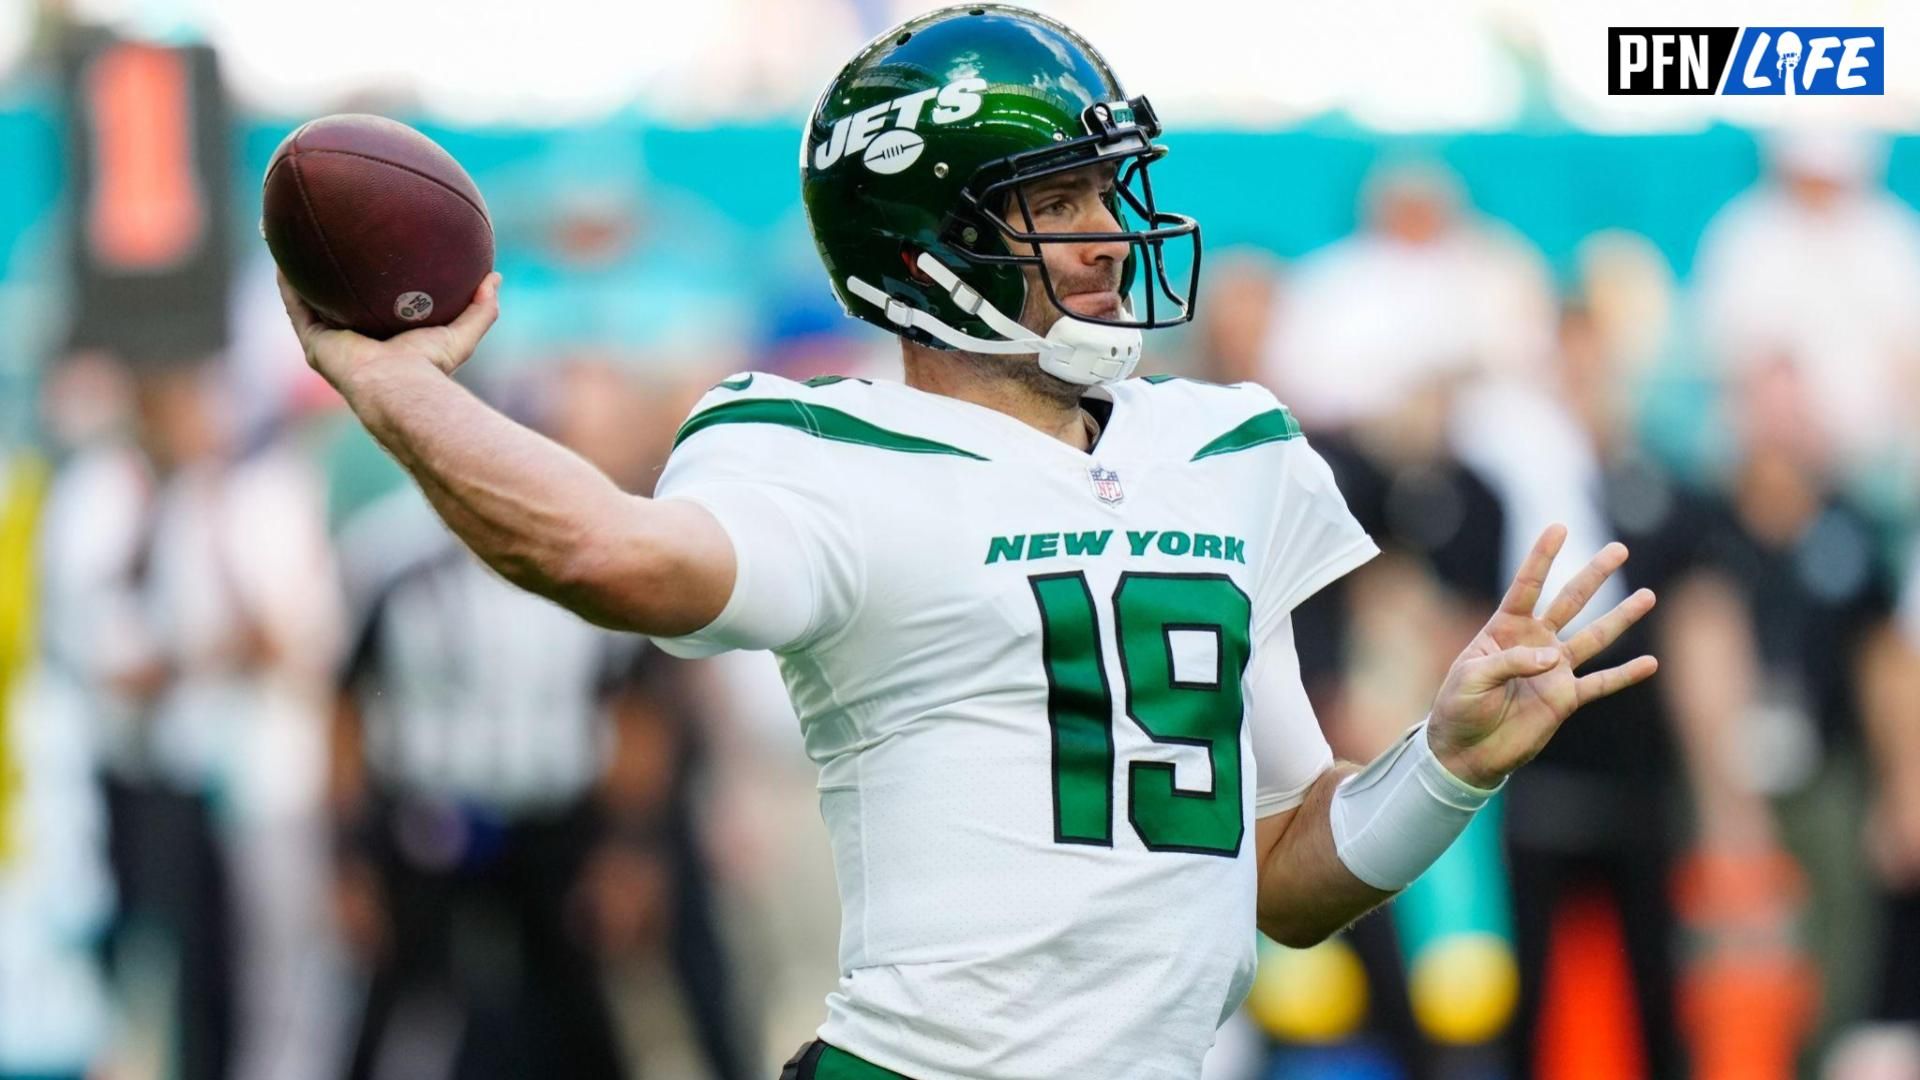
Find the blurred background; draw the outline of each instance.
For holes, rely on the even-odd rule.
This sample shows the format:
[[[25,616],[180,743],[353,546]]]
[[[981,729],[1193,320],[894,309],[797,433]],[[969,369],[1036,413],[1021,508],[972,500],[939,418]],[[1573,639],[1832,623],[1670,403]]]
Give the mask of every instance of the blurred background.
[[[298,355],[257,230],[260,176],[278,140],[309,116],[365,110],[416,123],[464,163],[487,197],[498,237],[504,316],[462,378],[505,412],[577,448],[630,490],[648,492],[679,420],[704,387],[739,369],[899,376],[893,340],[840,314],[799,214],[793,147],[814,93],[865,39],[924,8],[897,0],[708,0],[681,8],[571,0],[336,0],[320,9],[236,0],[0,0],[0,1079],[216,1080],[769,1077],[818,1024],[834,977],[837,906],[810,768],[769,658],[679,662],[508,589],[462,551]],[[1623,650],[1660,652],[1660,678],[1582,714],[1394,908],[1304,952],[1263,944],[1259,983],[1208,1061],[1206,1078],[1920,1078],[1920,434],[1920,138],[1920,66],[1904,61],[1920,13],[1878,1],[1742,4],[1747,23],[1884,25],[1891,59],[1880,99],[1607,98],[1605,26],[1731,22],[1703,4],[1617,2],[1600,11],[1499,0],[1324,5],[1066,0],[1036,4],[1086,33],[1168,124],[1161,203],[1201,219],[1208,252],[1195,325],[1153,335],[1143,370],[1267,384],[1293,408],[1386,555],[1299,610],[1304,674],[1337,753],[1365,761],[1415,718],[1542,525],[1567,521],[1578,556],[1621,538],[1635,551],[1619,590],[1655,586],[1663,604]]]

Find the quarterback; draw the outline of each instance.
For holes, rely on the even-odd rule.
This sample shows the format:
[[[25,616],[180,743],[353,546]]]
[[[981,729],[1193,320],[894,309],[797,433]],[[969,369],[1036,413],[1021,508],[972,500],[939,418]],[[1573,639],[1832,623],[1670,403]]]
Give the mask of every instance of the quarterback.
[[[901,338],[905,384],[741,374],[717,384],[683,424],[653,500],[625,494],[583,461],[489,409],[450,379],[498,315],[496,278],[455,323],[378,342],[323,325],[283,286],[305,352],[468,545],[507,578],[603,625],[637,631],[684,657],[753,648],[775,653],[819,774],[843,907],[839,980],[818,1035],[787,1067],[796,1078],[905,1077],[917,1080],[1188,1079],[1250,985],[1257,929],[1291,945],[1320,941],[1415,879],[1578,706],[1652,675],[1653,657],[1578,676],[1576,672],[1654,604],[1644,590],[1564,639],[1560,634],[1627,554],[1609,544],[1536,614],[1563,529],[1543,534],[1493,617],[1454,662],[1430,710],[1389,753],[1360,769],[1334,762],[1301,686],[1289,611],[1375,553],[1289,412],[1262,387],[1133,377],[1145,330],[1188,320],[1198,272],[1198,226],[1158,207],[1149,179],[1161,124],[1146,97],[1128,97],[1102,57],[1070,28],[1020,8],[983,3],[925,14],[873,40],[841,69],[818,99],[801,144],[802,197],[831,286],[848,312]]]

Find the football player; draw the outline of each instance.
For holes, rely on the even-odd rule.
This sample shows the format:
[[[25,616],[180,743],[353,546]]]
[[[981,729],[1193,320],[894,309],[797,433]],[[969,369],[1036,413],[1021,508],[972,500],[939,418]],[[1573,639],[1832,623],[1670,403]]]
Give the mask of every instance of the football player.
[[[817,1040],[794,1058],[788,1076],[974,1080],[1190,1078],[1252,977],[1255,927],[1296,946],[1324,938],[1412,881],[1578,705],[1650,676],[1652,657],[1580,676],[1574,672],[1653,605],[1643,591],[1563,640],[1559,633],[1627,556],[1610,544],[1537,616],[1541,587],[1565,530],[1543,534],[1494,616],[1454,663],[1426,719],[1364,770],[1334,762],[1300,685],[1289,610],[1375,553],[1289,412],[1261,387],[1130,377],[1146,330],[1189,318],[1200,240],[1193,220],[1160,210],[1148,179],[1161,126],[1146,97],[1128,97],[1100,53],[1058,21],[1018,8],[982,3],[932,12],[879,36],[842,68],[818,99],[800,147],[802,193],[822,262],[846,311],[901,337],[906,383],[736,375],[697,403],[652,500],[626,495],[582,461],[485,407],[449,379],[498,314],[496,278],[454,324],[377,342],[323,326],[283,289],[308,356],[474,550],[508,578],[601,624],[646,633],[680,656],[759,648],[776,654],[814,760],[843,902],[839,980]]]

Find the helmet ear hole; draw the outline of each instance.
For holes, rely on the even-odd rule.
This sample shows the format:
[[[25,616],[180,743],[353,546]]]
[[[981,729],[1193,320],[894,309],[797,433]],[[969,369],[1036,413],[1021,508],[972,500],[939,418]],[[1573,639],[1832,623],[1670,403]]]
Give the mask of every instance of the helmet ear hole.
[[[918,262],[921,250],[909,244],[903,244],[900,253],[908,279],[918,285],[930,287],[936,283],[919,267]]]
[[[972,210],[962,210],[949,215],[942,227],[940,234],[941,242],[966,255],[1002,256],[1012,254],[999,229],[991,220]]]

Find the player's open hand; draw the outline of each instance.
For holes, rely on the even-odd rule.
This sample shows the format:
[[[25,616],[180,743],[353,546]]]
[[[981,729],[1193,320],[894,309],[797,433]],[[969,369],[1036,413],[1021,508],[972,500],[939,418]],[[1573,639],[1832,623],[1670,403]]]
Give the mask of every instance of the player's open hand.
[[[1624,544],[1610,543],[1567,583],[1542,615],[1533,614],[1549,571],[1566,538],[1565,527],[1553,524],[1539,537],[1494,615],[1453,663],[1436,699],[1429,723],[1429,738],[1436,756],[1461,780],[1489,789],[1536,755],[1577,708],[1647,679],[1658,669],[1655,658],[1646,654],[1614,667],[1577,676],[1575,670],[1604,650],[1655,605],[1654,593],[1641,589],[1564,641],[1559,635],[1628,556]]]
[[[450,324],[409,330],[383,341],[325,323],[297,294],[282,274],[277,282],[288,315],[302,345],[308,363],[338,389],[345,390],[345,384],[377,364],[425,361],[448,375],[468,360],[499,315],[498,297],[499,273],[491,273],[484,279],[467,308]]]

